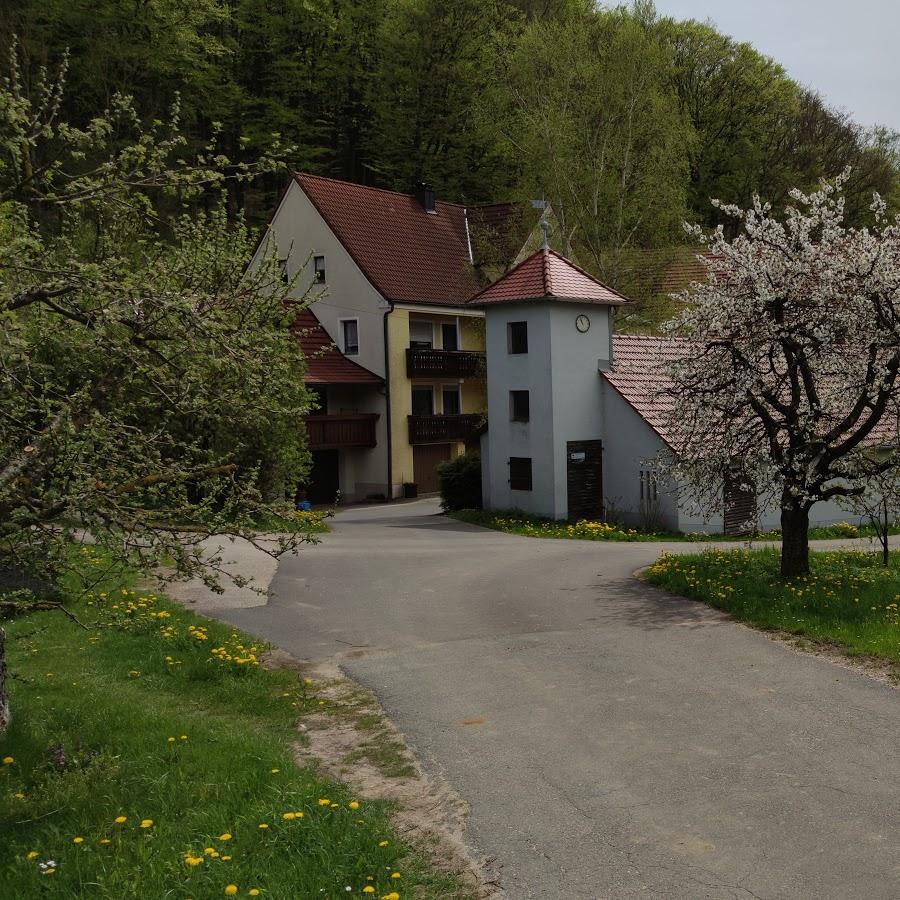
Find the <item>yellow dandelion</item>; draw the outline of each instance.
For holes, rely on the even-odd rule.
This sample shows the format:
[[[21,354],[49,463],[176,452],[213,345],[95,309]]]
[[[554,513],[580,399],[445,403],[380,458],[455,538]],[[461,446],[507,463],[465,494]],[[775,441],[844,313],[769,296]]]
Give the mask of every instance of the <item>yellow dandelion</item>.
[[[122,815],[115,817],[114,822],[117,824],[122,824],[126,822],[127,821],[127,817],[123,815]]]
[[[251,888],[248,892],[249,896],[259,896],[261,891],[257,888]]]
[[[79,844],[83,843],[84,839],[84,838],[80,836],[77,836],[73,838],[73,843],[78,844]]]
[[[180,738],[181,741],[185,741],[188,739],[187,735],[181,735]]]
[[[17,799],[24,799],[26,795],[22,792],[16,792],[13,796]]]
[[[232,839],[232,834],[227,832],[221,834],[218,839],[221,841],[228,841]]]
[[[292,812],[285,812],[282,816],[282,820],[291,821],[296,819],[296,813]]]
[[[329,799],[324,798],[320,798],[317,803],[321,806],[329,806],[331,802]]]
[[[280,772],[280,769],[278,768],[273,768],[269,771],[273,774],[276,774]]]
[[[375,893],[375,889],[374,887],[370,885],[366,885],[363,889],[363,893],[366,894],[370,894]]]
[[[352,810],[357,810],[360,805],[356,800],[352,801],[348,804],[348,808]]]
[[[152,819],[143,819],[140,824],[141,829],[146,829],[152,827],[154,823]]]
[[[216,853],[215,848],[211,847],[208,847],[204,849],[204,853],[207,855],[211,856]]]
[[[257,828],[264,830],[269,828],[269,825],[266,823],[260,823]]]
[[[389,841],[385,840],[383,840],[379,842],[378,846],[383,848],[389,845]]]
[[[10,756],[7,756],[3,757],[2,762],[5,765],[11,765],[14,761],[14,757]]]
[[[225,887],[224,892],[225,895],[232,896],[238,894],[238,888],[235,884],[230,884]]]
[[[26,860],[33,860],[39,856],[39,852],[35,850],[26,853]]]
[[[229,861],[232,859],[232,855],[223,855],[222,857],[221,855],[221,860],[225,861]]]
[[[396,872],[392,872],[390,877],[393,879],[397,879],[401,877],[401,873],[394,871]]]
[[[174,736],[171,736],[167,738],[167,741],[170,743],[174,743],[176,739],[175,738]]]

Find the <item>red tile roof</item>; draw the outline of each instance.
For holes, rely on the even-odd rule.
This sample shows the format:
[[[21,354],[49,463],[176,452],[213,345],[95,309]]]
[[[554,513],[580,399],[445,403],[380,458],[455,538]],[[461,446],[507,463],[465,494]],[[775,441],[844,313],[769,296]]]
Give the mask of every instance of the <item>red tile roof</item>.
[[[690,342],[685,339],[640,335],[618,335],[613,337],[613,370],[600,373],[654,430],[670,448],[676,449],[676,437],[668,426],[668,416],[674,405],[673,396],[665,391],[673,385],[662,370],[667,363],[683,356]],[[900,435],[900,411],[889,410],[863,443],[868,446],[886,445],[897,446]]]
[[[475,305],[490,305],[498,303],[540,299],[552,299],[606,305],[621,305],[629,302],[625,297],[601,283],[570,261],[551,249],[541,248],[492,284],[472,297],[469,302]]]
[[[470,261],[465,206],[437,200],[434,213],[427,212],[413,196],[318,176],[295,174],[294,178],[359,267],[382,296],[392,301],[440,305],[461,304],[482,286]],[[492,220],[502,217],[502,204],[490,212]]]
[[[304,309],[298,315],[293,326],[307,361],[306,383],[311,385],[326,384],[366,384],[379,385],[383,383],[383,379],[341,353],[315,315],[310,309]]]
[[[672,398],[662,392],[672,383],[660,373],[660,364],[679,357],[684,351],[684,340],[640,335],[615,335],[612,342],[613,352],[612,370],[600,373],[657,433],[669,446],[673,447],[673,438],[666,426],[666,419],[673,406]]]

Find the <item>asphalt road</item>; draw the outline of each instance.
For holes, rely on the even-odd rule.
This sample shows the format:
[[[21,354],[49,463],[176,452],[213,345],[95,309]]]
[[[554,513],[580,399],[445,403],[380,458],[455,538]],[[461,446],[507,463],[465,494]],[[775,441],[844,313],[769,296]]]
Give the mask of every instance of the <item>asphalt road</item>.
[[[511,898],[900,898],[900,692],[826,661],[798,653],[699,605],[665,596],[635,581],[632,572],[655,559],[662,545],[598,543],[521,538],[472,527],[438,516],[433,500],[343,511],[321,545],[282,562],[272,583],[273,597],[266,606],[208,610],[311,660],[342,655],[347,673],[375,690],[425,766],[443,775],[471,807],[468,836],[473,846],[496,861],[502,884]]]

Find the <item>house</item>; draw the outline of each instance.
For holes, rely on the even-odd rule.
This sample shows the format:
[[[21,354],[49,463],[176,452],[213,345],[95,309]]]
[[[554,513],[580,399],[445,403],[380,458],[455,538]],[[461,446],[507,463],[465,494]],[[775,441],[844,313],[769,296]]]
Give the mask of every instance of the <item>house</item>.
[[[633,526],[676,531],[739,532],[754,515],[757,499],[738,482],[726,482],[721,515],[709,520],[679,497],[671,484],[665,483],[653,464],[660,454],[673,452],[673,438],[668,432],[657,364],[678,352],[678,341],[657,336],[615,335],[616,315],[629,301],[545,245],[471,299],[469,305],[484,310],[487,358],[488,427],[482,438],[482,489],[485,508],[516,509],[552,519],[611,518]],[[828,524],[846,519],[847,513],[834,502],[816,504],[811,513],[812,524]],[[764,510],[759,518],[762,529],[778,527],[778,510]]]
[[[471,207],[439,200],[426,183],[409,195],[306,174],[295,174],[284,192],[267,230],[282,267],[303,291],[312,282],[314,300],[297,321],[297,331],[309,359],[308,383],[318,395],[319,407],[306,422],[314,466],[306,495],[315,502],[332,502],[338,490],[347,501],[400,498],[407,484],[416,484],[419,493],[437,490],[436,465],[472,447],[485,410],[483,313],[465,302],[495,274],[503,272],[525,243],[538,213],[512,204],[493,204]]]

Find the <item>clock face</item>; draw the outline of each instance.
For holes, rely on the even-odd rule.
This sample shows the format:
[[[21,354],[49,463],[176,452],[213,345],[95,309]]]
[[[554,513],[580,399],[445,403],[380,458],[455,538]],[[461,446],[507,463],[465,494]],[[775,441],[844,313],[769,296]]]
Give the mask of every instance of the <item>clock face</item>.
[[[576,327],[579,332],[583,333],[587,332],[590,327],[590,320],[587,315],[581,314],[576,319]]]

